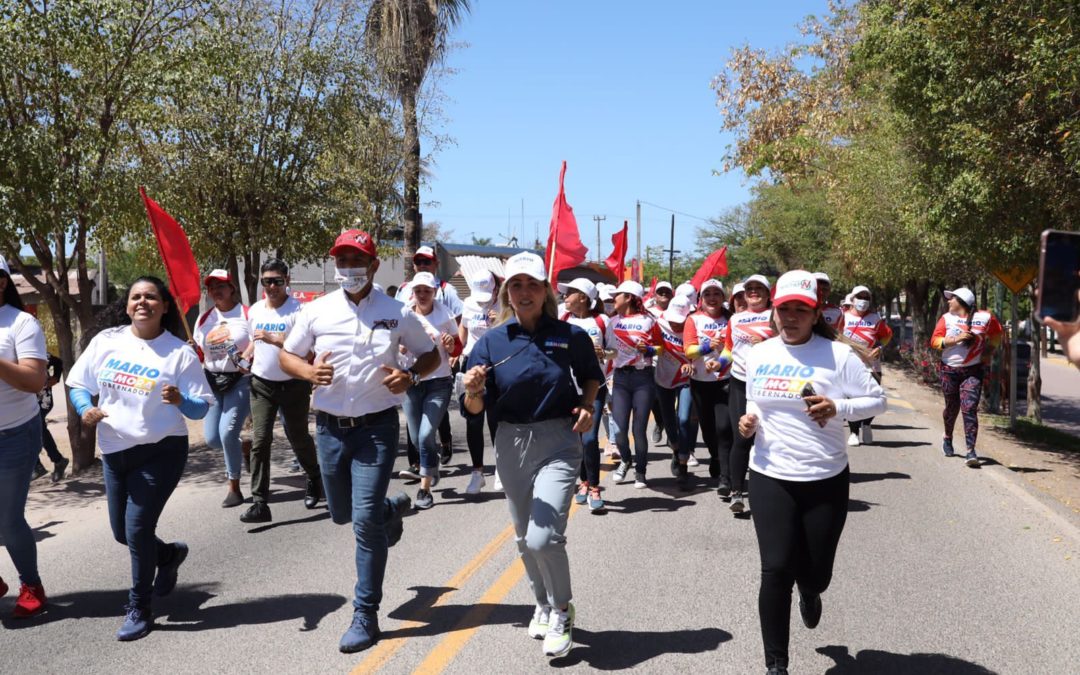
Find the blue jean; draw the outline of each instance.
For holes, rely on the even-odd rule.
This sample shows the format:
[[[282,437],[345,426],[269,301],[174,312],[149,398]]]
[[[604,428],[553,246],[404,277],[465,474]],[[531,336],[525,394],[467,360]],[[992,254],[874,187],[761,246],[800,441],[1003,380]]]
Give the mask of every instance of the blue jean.
[[[155,443],[137,445],[122,451],[103,454],[102,461],[110,524],[115,540],[128,546],[131,560],[132,585],[129,594],[129,602],[140,607],[150,607],[153,583],[157,566],[170,561],[176,549],[157,537],[156,529],[161,513],[183,474],[188,455],[188,438],[184,436],[170,436]]]
[[[602,386],[597,393],[593,407],[592,427],[589,431],[581,435],[581,439],[583,450],[583,459],[580,470],[580,479],[589,483],[590,487],[599,485],[600,461],[599,434],[602,417],[602,413],[607,397],[607,386]]]
[[[250,415],[250,376],[245,376],[224,394],[214,394],[215,400],[203,420],[205,441],[209,447],[224,451],[227,478],[235,480],[241,478],[242,462],[242,455],[240,435],[245,419]]]
[[[677,453],[679,460],[685,462],[693,452],[696,442],[698,428],[693,415],[693,403],[689,383],[670,389],[657,385],[656,394],[661,412],[661,419],[670,447],[673,439],[677,439],[677,445],[673,450]]]
[[[635,471],[644,476],[647,468],[648,444],[647,428],[654,397],[655,385],[653,367],[636,370],[617,370],[614,375],[614,384],[612,413],[617,426],[616,443],[623,462],[629,462],[630,457],[629,436],[631,411],[633,414],[633,423]]]
[[[378,610],[382,597],[382,589],[387,560],[388,541],[385,529],[385,500],[397,452],[400,425],[396,408],[389,409],[368,415],[363,423],[353,428],[341,429],[326,413],[318,413],[316,420],[316,445],[328,507],[333,521],[337,524],[352,522],[356,541],[355,555],[357,575],[354,608],[373,614]]]
[[[41,448],[41,421],[39,416],[20,425],[0,430],[0,533],[22,583],[33,585],[40,584],[37,563],[36,543],[32,531],[25,518],[25,508],[32,472]]]
[[[436,431],[446,414],[453,385],[453,377],[446,377],[422,381],[407,390],[403,407],[410,437],[416,439],[420,456],[420,475],[425,476],[437,475],[439,463],[439,449],[437,445]]]

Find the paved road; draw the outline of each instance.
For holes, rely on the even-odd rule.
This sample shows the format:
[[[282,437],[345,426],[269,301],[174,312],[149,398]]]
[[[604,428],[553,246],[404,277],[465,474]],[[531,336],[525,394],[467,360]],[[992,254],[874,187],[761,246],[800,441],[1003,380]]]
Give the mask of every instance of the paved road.
[[[665,447],[654,452],[650,490],[613,487],[605,493],[612,506],[606,516],[576,510],[567,529],[579,618],[572,654],[550,663],[524,631],[532,606],[509,533],[503,498],[492,491],[473,501],[461,495],[467,480],[461,449],[451,464],[454,473],[436,489],[437,507],[407,518],[405,539],[391,553],[381,620],[388,637],[368,654],[341,655],[335,646],[350,617],[354,574],[351,531],[331,524],[325,511],[308,512],[301,506],[303,478],[287,472],[287,449],[278,447],[273,525],[250,528],[237,522],[238,510],[221,510],[220,459],[207,450],[193,454],[187,477],[166,510],[160,532],[165,539],[184,538],[193,549],[176,592],[156,605],[160,628],[142,641],[123,645],[113,640],[129,577],[127,551],[110,540],[99,482],[82,478],[34,492],[29,517],[38,534],[41,569],[53,603],[50,613],[31,623],[5,622],[0,634],[0,673],[168,673],[338,673],[361,672],[531,673],[561,668],[584,672],[632,669],[652,673],[763,673],[756,605],[758,559],[751,521],[735,519],[704,484],[702,465],[696,489],[682,494],[666,474]],[[999,465],[973,470],[941,457],[928,419],[899,399],[879,421],[878,444],[851,452],[853,483],[848,524],[839,551],[833,587],[824,595],[824,619],[815,631],[792,627],[792,660],[794,673],[1007,673],[1076,672],[1080,657],[1080,533],[1070,513],[1032,495],[1015,475]],[[0,574],[10,580],[14,574],[7,556],[0,556]],[[0,615],[10,614],[11,595],[0,601]]]
[[[1056,355],[1041,361],[1042,367],[1041,372],[1043,383],[1041,400],[1044,423],[1055,428],[1080,437],[1080,374],[1061,357]]]

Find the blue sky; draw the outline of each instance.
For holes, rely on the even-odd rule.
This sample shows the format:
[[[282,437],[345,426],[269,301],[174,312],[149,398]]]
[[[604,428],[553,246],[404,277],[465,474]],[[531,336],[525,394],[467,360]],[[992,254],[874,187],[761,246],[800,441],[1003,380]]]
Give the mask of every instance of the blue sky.
[[[635,203],[636,199],[707,219],[749,199],[749,183],[741,172],[715,176],[731,138],[720,132],[721,121],[709,82],[723,67],[733,47],[746,43],[771,50],[798,39],[797,23],[806,15],[825,12],[825,0],[738,2],[720,0],[674,3],[666,10],[657,2],[582,0],[473,0],[473,10],[453,36],[467,45],[451,54],[447,64],[457,72],[442,81],[445,120],[439,129],[456,141],[435,156],[434,177],[421,199],[439,204],[423,206],[425,222],[436,220],[452,232],[453,241],[468,243],[472,233],[501,243],[508,232],[508,216],[515,235],[521,237],[521,205],[524,198],[525,238],[531,244],[537,222],[545,242],[562,159],[568,161],[566,192],[592,259],[596,249],[596,215],[608,216],[601,226],[601,258],[611,253],[610,237],[626,220],[630,220],[630,258],[635,248]],[[642,247],[668,243],[671,212],[651,206],[642,206]],[[676,214],[676,249],[694,250],[697,220]]]

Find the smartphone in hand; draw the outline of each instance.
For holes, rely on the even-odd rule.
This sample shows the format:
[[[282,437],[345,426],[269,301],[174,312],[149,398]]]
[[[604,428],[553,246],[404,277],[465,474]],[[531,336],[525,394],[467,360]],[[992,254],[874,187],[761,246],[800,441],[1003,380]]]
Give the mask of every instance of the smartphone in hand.
[[[1074,322],[1080,315],[1080,300],[1077,295],[1080,290],[1080,232],[1068,232],[1053,230],[1046,230],[1041,234],[1040,262],[1036,314],[1039,319],[1051,318],[1064,322]]]
[[[817,395],[816,392],[811,383],[808,382],[801,391],[801,395],[806,403],[808,409],[813,405],[805,399]]]

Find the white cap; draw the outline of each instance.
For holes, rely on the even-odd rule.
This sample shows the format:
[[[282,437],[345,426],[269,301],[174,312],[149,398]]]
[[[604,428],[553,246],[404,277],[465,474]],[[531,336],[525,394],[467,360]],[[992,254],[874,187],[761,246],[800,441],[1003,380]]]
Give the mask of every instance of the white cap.
[[[495,287],[495,279],[493,273],[488,270],[478,270],[471,278],[467,280],[471,293],[471,297],[477,302],[483,304],[489,302],[493,295]]]
[[[543,259],[534,253],[526,252],[516,254],[508,259],[504,268],[505,276],[507,280],[520,274],[526,275],[540,281],[545,281],[547,277],[546,271]]]
[[[716,288],[720,290],[721,294],[725,297],[727,295],[722,283],[716,279],[711,278],[704,281],[700,290],[700,294],[703,294],[706,289],[711,288]]]
[[[794,270],[783,274],[777,281],[773,295],[773,304],[777,305],[792,301],[798,301],[813,307],[818,307],[817,282],[812,273],[802,270]]]
[[[10,268],[4,256],[0,254],[0,271],[5,272],[9,277],[11,273]]]
[[[691,312],[692,303],[689,297],[682,295],[676,295],[670,302],[668,308],[662,313],[662,318],[670,323],[683,323]]]
[[[605,302],[613,300],[614,294],[613,296],[614,287],[613,285],[601,283],[597,285],[597,288],[600,299]]]
[[[436,259],[436,255],[432,247],[424,245],[418,248],[415,253],[413,257],[424,257],[432,259]]]
[[[590,280],[583,278],[577,278],[566,284],[557,284],[558,291],[565,296],[572,290],[577,290],[582,292],[589,298],[590,302],[595,302],[597,298],[598,292],[596,287]]]
[[[961,287],[951,291],[945,290],[943,295],[947,298],[955,297],[966,305],[970,309],[975,309],[975,295],[971,290],[965,287]]]
[[[841,307],[847,306],[851,306],[853,303],[851,294],[849,292],[849,294],[845,296],[845,297],[841,303]]]
[[[864,292],[870,294],[871,292],[869,288],[865,286],[860,285],[853,288],[850,293],[850,297],[853,299],[860,293]]]
[[[812,276],[816,281],[820,282],[824,282],[831,285],[831,279],[826,273],[822,272],[814,272]]]
[[[757,282],[765,286],[767,290],[771,290],[771,284],[765,276],[758,274],[754,274],[744,280],[743,284],[744,288],[751,282]]]
[[[640,299],[644,296],[644,287],[639,283],[629,280],[623,282],[614,290],[614,294],[624,293],[628,293]]]
[[[670,291],[674,294],[674,290],[672,286],[669,282],[665,281],[659,281],[654,290],[654,294],[660,290],[665,288]]]
[[[732,291],[732,297],[739,294],[745,291],[743,282],[739,282],[734,285]]]
[[[232,279],[227,271],[219,268],[211,271],[203,280],[204,285],[209,285],[209,282],[213,280],[222,281],[232,284]]]
[[[411,284],[414,287],[420,286],[435,289],[436,287],[435,276],[428,272],[418,272],[413,278]]]
[[[697,290],[691,283],[687,282],[679,285],[675,290],[675,297],[682,296],[690,298],[692,304],[697,301],[698,294]]]

